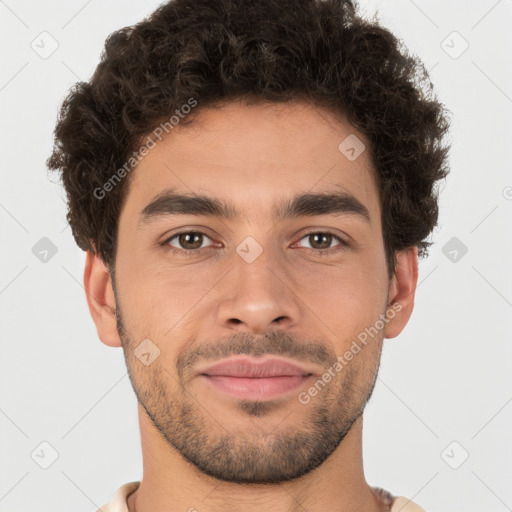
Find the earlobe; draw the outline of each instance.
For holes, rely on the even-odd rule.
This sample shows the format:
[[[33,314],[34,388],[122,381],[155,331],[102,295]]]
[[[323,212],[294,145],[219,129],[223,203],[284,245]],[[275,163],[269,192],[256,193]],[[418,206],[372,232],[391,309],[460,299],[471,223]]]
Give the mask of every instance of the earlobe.
[[[86,297],[90,313],[95,324],[99,338],[105,344],[109,346],[116,347],[123,346],[117,330],[116,315],[116,306],[115,297],[113,292],[111,275],[105,264],[99,256],[90,250],[87,251],[85,268],[84,273],[84,285],[86,292]]]
[[[415,294],[418,276],[418,248],[415,246],[401,251],[397,252],[397,263],[394,276],[391,281],[389,289],[389,303],[387,309],[387,315],[389,319],[384,330],[384,338],[393,338],[398,336],[405,327],[413,311]]]

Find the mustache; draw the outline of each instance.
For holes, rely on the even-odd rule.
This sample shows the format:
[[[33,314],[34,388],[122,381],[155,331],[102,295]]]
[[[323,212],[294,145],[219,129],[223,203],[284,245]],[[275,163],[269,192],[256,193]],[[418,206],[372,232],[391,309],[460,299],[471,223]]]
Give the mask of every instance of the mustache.
[[[299,340],[298,336],[283,332],[272,331],[262,336],[255,336],[249,333],[237,333],[232,336],[218,341],[204,343],[181,354],[177,359],[177,367],[180,378],[199,361],[214,361],[237,355],[260,356],[267,354],[292,358],[304,362],[314,363],[328,368],[337,361],[337,356],[333,349],[329,349],[322,341]]]

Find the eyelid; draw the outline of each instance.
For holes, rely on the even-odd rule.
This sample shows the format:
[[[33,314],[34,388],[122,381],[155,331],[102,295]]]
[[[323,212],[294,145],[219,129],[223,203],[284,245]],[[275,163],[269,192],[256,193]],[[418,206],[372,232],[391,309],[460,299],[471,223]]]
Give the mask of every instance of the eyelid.
[[[346,240],[341,235],[334,233],[330,228],[305,228],[309,230],[301,234],[294,246],[305,238],[314,234],[322,234],[331,236],[337,240],[339,244],[333,247],[326,249],[317,249],[299,246],[318,254],[331,253],[335,253],[351,247],[351,242]],[[213,238],[206,233],[202,228],[198,229],[192,228],[185,228],[167,237],[160,245],[170,247],[170,250],[176,254],[180,254],[190,256],[196,255],[203,251],[214,248],[213,244],[209,246],[196,249],[187,250],[172,246],[169,242],[182,234],[189,234],[191,233],[203,235],[213,241]]]
[[[331,236],[338,241],[340,246],[344,246],[349,247],[350,243],[342,237],[328,229],[322,230],[315,229],[308,231],[299,238],[297,243],[305,238],[315,234],[320,234],[327,235]],[[323,252],[335,250],[334,249],[339,246],[335,246],[328,249],[310,249],[316,252]]]
[[[169,232],[165,233],[161,242],[158,243],[165,245],[168,241],[177,236],[188,233],[198,233],[208,237],[208,238],[212,239],[213,237],[209,232],[211,231],[207,228],[202,226],[187,226],[186,228],[180,229],[178,227],[178,231],[171,233],[173,234],[168,234]]]
[[[203,247],[198,249],[192,250],[187,250],[174,247],[170,245],[170,241],[178,237],[183,234],[188,234],[192,233],[195,234],[199,234],[209,239],[214,242],[212,237],[207,233],[201,229],[185,229],[172,234],[167,237],[160,245],[168,245],[173,249],[179,252],[180,251],[192,254],[196,253],[204,249],[207,249],[208,247]],[[210,246],[209,247],[213,247],[213,244]]]

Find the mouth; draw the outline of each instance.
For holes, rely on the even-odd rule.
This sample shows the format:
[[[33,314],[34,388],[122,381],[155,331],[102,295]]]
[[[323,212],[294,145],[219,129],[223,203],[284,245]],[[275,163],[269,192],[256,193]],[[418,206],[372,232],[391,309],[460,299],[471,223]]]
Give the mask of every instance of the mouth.
[[[198,376],[214,389],[239,399],[254,400],[269,400],[291,392],[310,380],[314,375],[314,369],[302,366],[280,358],[270,357],[250,358],[246,356],[237,356],[200,370]]]

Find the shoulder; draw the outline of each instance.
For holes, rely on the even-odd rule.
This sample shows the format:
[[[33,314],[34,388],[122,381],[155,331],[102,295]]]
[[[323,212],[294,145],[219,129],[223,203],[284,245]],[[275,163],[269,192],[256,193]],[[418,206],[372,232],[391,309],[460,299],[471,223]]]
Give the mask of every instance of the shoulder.
[[[425,512],[425,510],[418,505],[412,501],[402,496],[394,496],[388,491],[379,487],[372,487],[372,490],[380,502],[391,512]]]
[[[401,496],[399,496],[394,498],[392,509],[391,507],[391,512],[425,512],[425,510],[415,503],[408,499]]]
[[[130,482],[123,485],[117,489],[110,502],[104,505],[99,509],[94,512],[128,512],[127,503],[126,501],[128,496],[139,487],[141,481],[133,481],[135,482]]]

